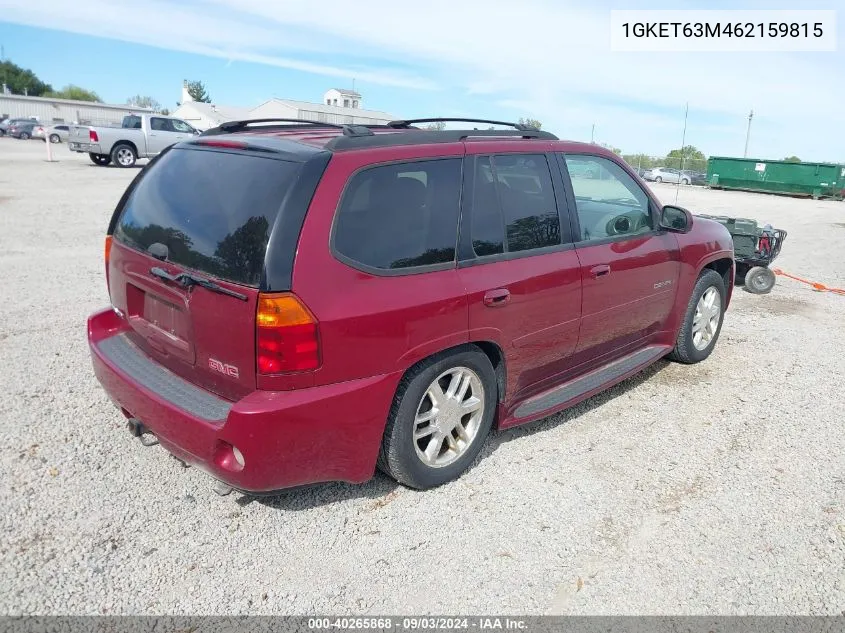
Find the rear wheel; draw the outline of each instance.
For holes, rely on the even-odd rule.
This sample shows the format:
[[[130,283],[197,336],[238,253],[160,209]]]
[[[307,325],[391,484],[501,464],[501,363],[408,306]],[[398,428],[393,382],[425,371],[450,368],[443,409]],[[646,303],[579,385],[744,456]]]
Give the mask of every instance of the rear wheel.
[[[725,289],[722,277],[715,270],[705,269],[699,277],[694,287],[675,346],[669,357],[673,360],[688,364],[700,362],[710,355],[718,339],[723,321]]]
[[[97,165],[101,166],[105,166],[111,163],[111,159],[108,155],[92,153],[89,153],[89,157],[92,162]]]
[[[745,276],[745,289],[749,292],[755,294],[766,294],[770,292],[776,283],[776,276],[769,268],[760,266],[750,268]]]
[[[49,138],[50,142],[56,144],[61,142],[61,137],[57,134],[51,134]]]
[[[401,483],[414,488],[423,489],[440,485],[454,479],[467,469],[480,451],[492,425],[497,401],[497,384],[494,371],[487,356],[473,345],[459,350],[436,355],[411,370],[400,383],[389,414],[378,462],[379,468]]]
[[[689,185],[690,183],[691,182],[687,179],[685,178],[681,180],[681,184],[685,185]]]
[[[111,156],[111,160],[116,165],[123,168],[128,168],[135,165],[137,158],[135,151],[129,144],[118,144],[112,149]]]
[[[655,182],[658,183],[662,183],[663,181],[662,177],[658,176],[655,178]]]
[[[30,138],[30,134],[26,132],[22,132],[19,138],[23,140],[27,140]]]

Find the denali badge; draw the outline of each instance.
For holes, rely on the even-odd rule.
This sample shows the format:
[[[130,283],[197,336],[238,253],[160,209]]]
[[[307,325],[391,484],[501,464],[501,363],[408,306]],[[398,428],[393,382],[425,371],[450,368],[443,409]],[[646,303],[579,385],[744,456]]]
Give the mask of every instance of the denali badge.
[[[209,368],[225,375],[235,378],[239,378],[239,371],[237,367],[229,364],[225,364],[218,360],[213,358],[208,358],[208,364]]]
[[[654,289],[658,289],[671,285],[672,281],[670,280],[666,280],[664,281],[658,282],[653,285]]]

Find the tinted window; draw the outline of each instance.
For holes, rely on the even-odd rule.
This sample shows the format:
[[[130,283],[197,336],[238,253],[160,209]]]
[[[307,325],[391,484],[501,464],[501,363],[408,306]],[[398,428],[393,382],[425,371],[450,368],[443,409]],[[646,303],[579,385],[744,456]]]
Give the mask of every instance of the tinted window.
[[[559,245],[561,241],[560,225],[549,167],[544,154],[532,155],[504,155],[492,157],[480,157],[476,162],[476,168],[471,227],[473,247],[476,254],[480,256],[508,252],[517,252]]]
[[[581,233],[581,240],[594,240],[630,234],[634,235],[652,231],[653,225],[647,194],[626,171],[612,160],[594,156],[576,155],[567,155],[565,159],[574,192]]]
[[[194,129],[189,125],[181,120],[176,120],[174,119],[169,121],[173,131],[181,133],[193,133]]]
[[[259,284],[269,234],[287,189],[300,165],[271,159],[240,154],[200,150],[175,149],[162,156],[141,179],[123,208],[114,233],[116,239],[143,252],[156,242],[167,247],[169,261],[235,282],[255,286]]]
[[[370,168],[356,174],[347,186],[336,220],[334,247],[338,253],[356,262],[379,269],[398,269],[429,265],[454,261],[460,195],[461,159],[445,159],[386,165]]]

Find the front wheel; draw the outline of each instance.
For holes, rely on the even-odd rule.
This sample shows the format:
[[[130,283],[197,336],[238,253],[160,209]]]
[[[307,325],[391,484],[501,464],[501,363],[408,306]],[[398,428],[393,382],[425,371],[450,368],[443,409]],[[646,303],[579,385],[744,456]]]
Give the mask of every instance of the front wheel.
[[[56,144],[61,142],[61,137],[57,134],[51,134],[49,138],[49,139],[51,143]]]
[[[699,277],[694,287],[675,346],[669,357],[678,362],[689,364],[700,362],[710,355],[718,339],[723,321],[725,301],[725,290],[723,278],[713,269],[705,269]]]
[[[22,132],[19,138],[22,140],[27,140],[31,137],[30,136],[28,133],[24,132]]]
[[[105,166],[111,163],[111,159],[108,155],[92,153],[89,153],[89,157],[91,161],[95,164],[99,166]]]
[[[134,166],[137,160],[137,156],[134,150],[130,145],[124,144],[118,144],[112,149],[111,156],[111,160],[116,165],[123,168],[128,168]]]
[[[654,179],[654,181],[657,183],[662,183],[663,181],[662,177],[659,176]]]
[[[378,462],[379,468],[402,484],[419,489],[431,488],[455,479],[468,468],[480,451],[492,425],[498,398],[496,376],[488,357],[475,346],[467,346],[458,350],[435,355],[408,372],[400,384],[389,414]]]
[[[685,185],[689,185],[690,183],[691,182],[687,179],[682,179],[681,182],[681,184]]]

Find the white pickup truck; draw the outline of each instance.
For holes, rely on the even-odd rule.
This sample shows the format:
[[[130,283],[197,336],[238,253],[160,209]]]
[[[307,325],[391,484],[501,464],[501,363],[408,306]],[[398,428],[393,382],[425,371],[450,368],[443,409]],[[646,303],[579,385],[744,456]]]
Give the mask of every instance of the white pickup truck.
[[[134,166],[137,160],[143,158],[152,158],[171,145],[199,134],[197,130],[182,120],[164,116],[143,114],[124,116],[121,127],[82,126],[78,125],[70,126],[68,142],[68,146],[71,151],[89,154],[90,159],[97,165],[105,166],[113,162],[116,166],[125,168]]]

